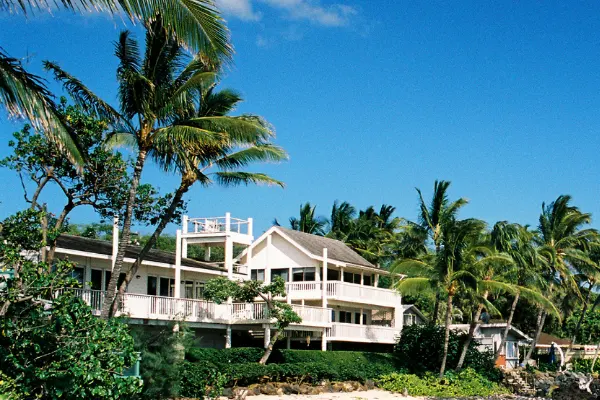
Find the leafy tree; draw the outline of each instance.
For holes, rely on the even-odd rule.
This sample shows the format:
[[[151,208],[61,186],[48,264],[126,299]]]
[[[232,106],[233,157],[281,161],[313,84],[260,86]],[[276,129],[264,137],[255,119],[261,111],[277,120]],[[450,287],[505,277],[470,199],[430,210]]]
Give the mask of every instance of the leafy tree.
[[[40,249],[42,234],[41,225],[42,213],[32,210],[27,210],[10,217],[2,223],[0,246],[0,262],[4,270],[12,271],[13,276],[6,279],[0,290],[0,372],[14,384],[12,388],[17,398],[117,399],[132,396],[141,390],[141,381],[137,378],[119,376],[136,361],[132,339],[125,324],[119,320],[104,321],[95,317],[90,308],[69,289],[77,287],[77,281],[70,277],[73,265],[67,261],[59,260],[55,262],[52,269],[45,263],[32,258],[29,252]]]
[[[95,0],[91,1],[77,0],[68,0],[53,4],[72,11],[83,12],[100,10],[114,14],[126,14],[131,20],[146,23],[160,17],[171,35],[176,35],[179,41],[195,51],[202,51],[214,58],[229,62],[233,54],[233,49],[229,41],[229,32],[212,0],[175,0],[168,3],[156,0],[133,1],[129,0]],[[0,46],[0,105],[4,105],[10,116],[28,118],[36,129],[42,132],[63,151],[73,162],[81,167],[84,160],[76,144],[74,132],[67,128],[60,117],[52,95],[48,90],[41,78],[26,71],[19,60],[10,56]],[[26,14],[36,12],[50,10],[48,2],[44,0],[0,0],[0,11],[12,13],[21,12]]]
[[[280,277],[276,277],[271,284],[265,284],[260,281],[231,281],[226,278],[220,277],[207,281],[204,291],[204,299],[220,304],[230,298],[239,301],[253,303],[258,297],[264,302],[268,312],[268,317],[272,320],[275,331],[262,357],[258,364],[266,364],[276,342],[280,337],[288,326],[293,323],[301,323],[302,320],[289,304],[274,299],[278,297],[283,297],[286,295],[285,288],[285,281]]]
[[[107,120],[115,132],[109,142],[116,145],[124,145],[137,149],[123,220],[119,246],[113,268],[113,275],[117,277],[122,271],[125,249],[130,239],[131,225],[136,196],[143,169],[149,156],[160,162],[165,155],[160,149],[183,149],[193,156],[201,155],[205,146],[217,147],[221,144],[227,144],[227,129],[231,124],[225,119],[218,117],[205,117],[189,118],[189,113],[196,108],[198,95],[208,82],[212,82],[215,73],[205,71],[202,56],[197,56],[190,60],[180,40],[172,34],[162,17],[158,16],[146,25],[145,56],[141,57],[138,43],[127,30],[122,32],[115,46],[115,53],[120,62],[117,71],[119,87],[120,112],[98,97],[81,82],[54,63],[46,61],[45,68],[51,71],[81,107]],[[111,276],[101,314],[104,319],[112,315],[117,289],[117,278]],[[245,121],[258,130],[266,129],[254,121]]]

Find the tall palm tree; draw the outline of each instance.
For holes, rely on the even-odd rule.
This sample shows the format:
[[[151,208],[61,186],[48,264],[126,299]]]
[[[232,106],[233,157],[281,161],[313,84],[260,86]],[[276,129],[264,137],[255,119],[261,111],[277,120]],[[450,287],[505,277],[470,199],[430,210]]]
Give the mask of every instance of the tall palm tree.
[[[340,240],[345,241],[353,227],[354,220],[356,216],[356,208],[346,201],[340,203],[336,200],[332,206],[331,217],[329,223],[329,229],[328,236]]]
[[[215,78],[215,73],[206,71],[204,58],[199,56],[190,60],[178,39],[169,32],[159,15],[147,27],[144,57],[141,57],[138,43],[128,31],[123,31],[115,45],[115,53],[119,61],[117,72],[119,91],[120,111],[116,110],[97,96],[81,82],[54,63],[46,62],[45,67],[53,73],[80,106],[109,121],[115,131],[108,142],[121,145],[126,144],[137,149],[136,159],[123,218],[123,225],[117,253],[101,314],[105,319],[110,316],[116,293],[118,277],[121,271],[126,247],[129,243],[132,214],[140,178],[148,156],[159,158],[161,150],[168,146],[176,146],[193,155],[199,155],[206,146],[227,146],[233,136],[237,141],[248,132],[263,131],[267,137],[270,133],[268,129],[251,118],[237,117],[237,121],[217,116],[182,119],[182,115],[192,114],[196,108],[198,93]],[[244,125],[248,130],[239,130]]]
[[[436,253],[440,253],[442,239],[441,235],[444,225],[455,219],[460,208],[468,203],[467,199],[461,198],[452,202],[448,199],[447,192],[451,182],[442,180],[438,181],[434,181],[434,189],[432,199],[428,205],[424,199],[421,190],[416,188],[419,198],[419,226],[427,233],[435,248]],[[435,298],[434,309],[432,317],[432,323],[435,323],[438,319],[440,300],[440,293],[436,293]]]
[[[202,146],[201,152],[196,155],[190,155],[185,147],[178,146],[178,142],[167,141],[158,145],[158,151],[154,153],[157,162],[168,172],[177,171],[181,177],[180,185],[175,192],[167,211],[163,214],[153,233],[138,255],[136,260],[126,274],[126,277],[119,288],[119,296],[123,294],[144,259],[152,248],[167,225],[172,219],[183,197],[197,181],[204,187],[214,184],[229,186],[256,184],[277,185],[284,188],[283,183],[263,173],[241,171],[245,167],[253,163],[270,162],[279,162],[287,159],[287,153],[281,148],[268,142],[276,135],[269,124],[259,116],[244,114],[242,118],[228,116],[243,99],[237,92],[229,89],[214,91],[218,82],[216,76],[214,81],[207,84],[200,94],[197,108],[193,114],[182,116],[190,121],[195,120],[200,128],[205,122],[204,118],[217,117],[227,119],[230,124],[227,137],[227,143],[214,146]],[[255,121],[257,125],[245,124],[248,120]],[[207,73],[212,69],[210,65],[205,65]]]
[[[542,212],[539,219],[539,229],[538,244],[543,255],[547,258],[551,273],[549,277],[551,283],[548,291],[552,293],[555,284],[560,284],[565,289],[573,292],[580,296],[580,291],[571,269],[573,262],[582,263],[593,265],[586,252],[597,235],[597,231],[593,229],[583,229],[583,227],[591,222],[591,215],[580,211],[577,207],[571,205],[571,196],[561,195],[553,202],[548,205],[542,203]],[[536,324],[536,330],[533,342],[524,360],[526,364],[532,355],[546,320],[547,314],[544,310],[539,310]]]
[[[308,202],[300,205],[299,218],[293,217],[289,218],[290,227],[294,230],[316,235],[323,236],[325,235],[328,221],[324,218],[315,215],[316,207]]]
[[[471,245],[477,241],[485,227],[485,222],[475,219],[457,220],[452,218],[442,224],[439,231],[439,250],[434,253],[430,253],[416,260],[405,260],[400,262],[393,268],[394,272],[415,276],[404,279],[396,284],[396,288],[403,294],[416,294],[424,290],[433,290],[439,293],[440,288],[446,296],[445,337],[439,376],[443,378],[446,368],[448,353],[450,327],[452,319],[453,299],[459,291],[468,288],[473,290],[477,288],[478,280],[476,276],[466,268],[465,258]]]
[[[194,51],[201,51],[223,61],[230,62],[233,54],[233,49],[229,40],[229,31],[212,0],[175,0],[167,2],[156,0],[67,0],[51,3],[45,0],[0,0],[0,12],[16,13],[17,12],[29,13],[52,10],[53,6],[79,12],[100,10],[114,15],[124,13],[133,21],[149,22],[159,17],[164,21],[165,28],[172,34],[176,34],[179,42]],[[57,144],[74,163],[81,167],[84,161],[71,131],[61,121],[51,94],[47,89],[43,80],[39,77],[26,71],[19,60],[9,56],[0,46],[0,105],[5,107],[10,116],[28,118],[35,128],[41,131]]]
[[[521,298],[534,304],[536,299],[531,297],[529,292],[518,290],[518,286],[527,288],[536,293],[543,293],[547,288],[547,282],[544,278],[544,271],[547,267],[545,258],[539,254],[538,247],[534,246],[534,240],[536,233],[529,230],[528,226],[522,226],[518,224],[512,224],[505,221],[500,221],[494,225],[491,234],[492,243],[497,250],[508,254],[512,260],[512,268],[502,278],[517,285],[517,289],[513,294],[513,300],[510,308],[506,326],[503,332],[500,343],[495,352],[495,358],[499,357],[506,342],[512,321],[518,304]]]

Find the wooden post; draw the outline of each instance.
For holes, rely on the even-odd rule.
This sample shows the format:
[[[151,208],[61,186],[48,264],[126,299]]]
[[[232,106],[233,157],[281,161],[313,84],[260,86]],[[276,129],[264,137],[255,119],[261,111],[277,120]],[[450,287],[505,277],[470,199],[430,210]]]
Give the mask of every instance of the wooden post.
[[[181,230],[177,230],[176,235],[176,243],[175,266],[175,271],[174,298],[181,298],[181,269],[182,247],[182,241],[181,234],[182,236]]]
[[[264,348],[266,349],[268,346],[270,342],[271,338],[271,333],[270,326],[267,325],[264,330]]]
[[[322,275],[321,279],[322,289],[322,306],[323,308],[327,308],[327,276],[328,254],[328,249],[324,247],[323,252],[323,260]]]
[[[327,341],[326,328],[323,328],[322,336],[321,347],[321,351],[326,351],[327,349]]]
[[[374,279],[374,287],[378,287],[379,275],[380,274],[375,274]]]
[[[267,237],[266,254],[266,262],[264,274],[264,280],[266,284],[271,283],[271,270],[270,255],[270,251],[272,244],[272,234]]]

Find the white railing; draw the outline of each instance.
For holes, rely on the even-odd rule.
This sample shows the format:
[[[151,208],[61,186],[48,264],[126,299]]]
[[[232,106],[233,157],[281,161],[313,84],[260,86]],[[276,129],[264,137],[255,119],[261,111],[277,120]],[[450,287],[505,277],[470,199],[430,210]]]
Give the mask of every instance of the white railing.
[[[119,313],[133,318],[167,320],[183,320],[191,322],[238,323],[265,323],[269,322],[268,310],[265,303],[245,303],[219,304],[202,300],[156,296],[127,293],[119,301]],[[297,305],[292,305],[293,309],[302,319],[301,325],[315,325],[324,326],[330,323],[331,310],[320,307],[313,307]],[[96,314],[100,312],[105,295],[104,291],[79,289],[72,289],[78,297],[82,298],[92,309]]]
[[[184,233],[206,234],[221,233],[227,233],[231,232],[250,235],[252,234],[252,220],[250,219],[246,220],[224,216],[224,217],[192,218],[187,219],[187,226],[184,226]],[[186,222],[184,218],[184,225]]]
[[[400,303],[400,294],[393,290],[355,284],[337,281],[330,281],[326,283],[327,291],[327,297],[341,300],[380,305],[394,306]],[[321,298],[322,282],[293,282],[291,283],[286,283],[286,290],[292,299],[310,299]]]
[[[400,331],[394,328],[369,325],[363,325],[343,323],[333,323],[331,328],[328,331],[328,336],[332,339],[347,341],[359,341],[375,343],[395,343]]]

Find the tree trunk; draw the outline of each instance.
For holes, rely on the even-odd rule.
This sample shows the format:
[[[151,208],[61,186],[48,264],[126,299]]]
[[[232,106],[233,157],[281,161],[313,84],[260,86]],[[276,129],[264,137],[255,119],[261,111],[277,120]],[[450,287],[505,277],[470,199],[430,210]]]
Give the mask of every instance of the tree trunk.
[[[161,217],[161,219],[155,230],[138,255],[135,262],[128,271],[124,280],[118,289],[118,297],[122,298],[129,284],[138,271],[139,267],[156,242],[162,232],[171,220],[177,208],[177,207],[183,196],[190,188],[191,184],[187,183],[182,180],[180,186],[177,190],[168,209],[166,211]]]
[[[37,201],[42,191],[42,190],[49,181],[51,176],[47,175],[40,181],[35,191],[31,200],[31,205],[30,209],[33,210],[35,209],[37,205]]]
[[[597,361],[599,353],[600,353],[600,343],[598,343],[596,349],[594,357],[591,365],[590,372],[591,373],[593,373],[596,361]]]
[[[452,300],[453,296],[450,294],[448,295],[447,304],[446,316],[445,327],[445,335],[443,353],[443,357],[440,369],[439,378],[443,379],[446,367],[448,352],[450,331],[450,327],[452,316]]]
[[[133,210],[135,203],[137,191],[146,157],[147,153],[147,149],[140,149],[138,154],[127,201],[123,222],[123,228],[118,247],[116,257],[102,307],[101,318],[107,319],[113,315],[113,304],[116,300],[116,292],[118,280],[121,271],[126,248],[129,244]]]
[[[75,206],[71,200],[66,204],[56,222],[54,226],[54,230],[58,232],[62,227],[68,215],[73,209]],[[49,249],[47,255],[47,260],[46,258],[47,263],[51,265],[53,261],[55,255],[56,245],[57,238],[56,237],[48,243]]]
[[[517,292],[511,306],[509,317],[507,321],[507,325],[504,330],[499,347],[496,349],[494,357],[496,359],[498,358],[506,342],[507,337],[509,332],[512,321],[520,296],[520,292]]]
[[[580,318],[579,318],[572,337],[571,343],[570,343],[565,355],[565,359],[567,359],[572,349],[576,342],[577,335],[581,327],[583,320],[585,317],[589,303],[589,299],[591,294],[593,285],[590,283],[590,288],[585,299]]]
[[[480,303],[474,315],[470,325],[469,332],[462,349],[456,369],[457,372],[461,370],[463,366],[466,356],[469,347],[473,339],[476,328],[484,306],[484,305]],[[484,291],[483,297],[486,301],[489,294],[488,291]]]
[[[434,306],[433,314],[431,319],[431,323],[432,325],[436,325],[438,320],[439,311],[440,301],[440,295],[439,288],[436,293],[435,301]]]
[[[536,330],[536,333],[530,348],[525,358],[524,359],[524,365],[527,365],[528,362],[531,358],[535,349],[535,347],[538,341],[544,325],[547,314],[546,312],[542,310],[538,314]]]
[[[283,328],[279,328],[275,333],[271,338],[271,339],[261,359],[259,360],[259,364],[266,364],[266,363],[270,356],[273,350],[275,344],[279,337],[283,332]]]

